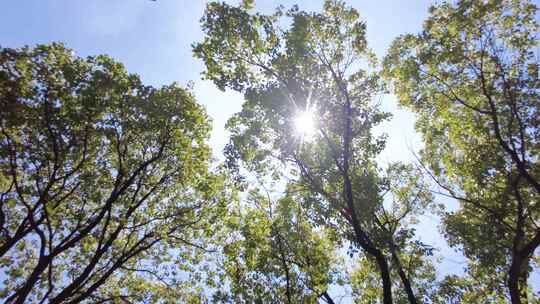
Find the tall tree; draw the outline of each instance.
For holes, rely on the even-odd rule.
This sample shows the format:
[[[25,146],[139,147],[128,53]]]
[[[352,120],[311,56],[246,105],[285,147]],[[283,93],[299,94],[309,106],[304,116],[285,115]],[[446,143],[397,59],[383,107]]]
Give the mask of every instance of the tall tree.
[[[438,283],[435,291],[431,296],[432,301],[436,303],[464,303],[462,304],[473,303],[485,304],[494,303],[509,303],[505,293],[505,286],[500,284],[500,282],[504,276],[504,272],[493,272],[493,270],[477,263],[475,264],[471,263],[467,269],[466,273],[462,276],[452,275],[447,275]]]
[[[392,285],[395,289],[393,299],[395,303],[405,303],[410,302],[410,296],[406,289],[400,288],[404,280],[408,280],[415,293],[418,303],[431,297],[436,285],[434,264],[427,257],[432,256],[434,249],[415,238],[415,228],[412,224],[417,223],[417,215],[422,212],[418,208],[426,208],[431,200],[431,196],[427,188],[421,180],[421,172],[410,165],[393,164],[386,171],[386,181],[385,190],[391,193],[391,200],[387,200],[380,216],[387,223],[381,226],[382,238],[386,241],[388,253],[392,262],[391,269],[397,276],[392,277]],[[356,264],[348,273],[353,296],[355,303],[372,303],[379,299],[381,294],[381,284],[375,279],[376,269],[365,254],[361,254],[356,260]]]
[[[372,132],[372,128],[390,116],[382,112],[370,100],[383,89],[379,76],[361,68],[369,65],[375,59],[366,44],[364,23],[360,21],[358,12],[339,1],[326,1],[321,13],[307,13],[294,7],[286,12],[281,6],[271,15],[250,12],[254,1],[244,1],[237,7],[221,3],[210,2],[201,23],[205,36],[203,41],[194,45],[194,55],[204,60],[206,67],[204,75],[222,89],[229,88],[245,93],[245,101],[242,111],[230,119],[228,126],[232,133],[231,144],[225,149],[230,159],[241,159],[248,169],[255,172],[269,172],[276,176],[283,176],[283,172],[292,167],[293,184],[302,195],[301,202],[310,208],[313,220],[336,230],[345,240],[349,240],[366,252],[371,262],[376,264],[382,283],[384,303],[392,303],[392,283],[390,265],[400,268],[398,248],[394,239],[394,220],[403,220],[409,213],[393,219],[387,218],[383,196],[388,186],[373,158],[384,148],[384,136],[376,137]],[[410,277],[401,270],[401,281],[411,303],[417,303]],[[410,201],[416,207],[428,196],[419,193],[416,199]],[[230,161],[230,167],[239,166]]]
[[[410,245],[405,252],[400,253],[401,260],[404,265],[403,269],[410,276],[416,278],[413,282],[419,302],[436,303],[448,303],[444,301],[436,301],[433,293],[437,290],[436,269],[430,261],[425,259],[425,248],[420,243],[418,246]],[[349,271],[347,281],[351,288],[353,303],[358,304],[365,304],[376,303],[381,297],[381,291],[380,282],[376,277],[377,272],[373,264],[364,256],[360,255],[357,259],[354,260],[355,264]],[[402,288],[396,288],[394,294],[394,303],[408,303],[408,295]],[[393,277],[393,286],[398,287],[400,284],[399,277]]]
[[[143,85],[137,75],[128,74],[122,65],[105,56],[78,58],[60,43],[20,49],[0,48],[0,192],[0,270],[4,281],[0,291],[0,298],[7,303],[65,303],[121,301],[144,302],[166,297],[163,265],[175,270],[172,252],[189,258],[194,248],[185,246],[197,239],[206,228],[206,215],[209,207],[217,202],[220,179],[208,173],[209,150],[206,144],[209,128],[207,116],[188,91],[175,84],[159,88]],[[178,259],[182,267],[189,266],[189,260]]]
[[[445,230],[451,244],[462,244],[465,255],[494,273],[506,270],[506,283],[512,303],[527,302],[527,280],[531,267],[531,259],[540,244],[540,131],[540,106],[538,86],[538,38],[537,7],[528,1],[494,0],[483,1],[464,0],[454,3],[443,3],[433,7],[421,33],[402,36],[395,41],[385,62],[386,75],[395,81],[395,91],[401,103],[416,112],[419,117],[417,128],[423,135],[425,146],[421,156],[444,193],[461,201],[461,207],[458,211],[446,214],[444,220]]]
[[[254,188],[245,202],[232,210],[226,226],[221,232],[229,235],[224,245],[221,259],[217,259],[222,271],[218,271],[220,286],[227,286],[216,293],[214,300],[223,303],[315,303],[321,300],[327,303],[335,303],[327,290],[332,285],[340,282],[339,262],[335,254],[336,246],[326,231],[315,228],[309,221],[306,211],[291,197],[286,196],[275,200],[269,195],[264,195]]]

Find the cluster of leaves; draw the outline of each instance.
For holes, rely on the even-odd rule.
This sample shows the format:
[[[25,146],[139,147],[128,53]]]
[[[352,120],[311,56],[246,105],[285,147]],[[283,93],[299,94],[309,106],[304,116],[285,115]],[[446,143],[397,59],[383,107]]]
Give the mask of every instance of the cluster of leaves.
[[[0,279],[0,299],[8,303],[76,303],[83,302],[196,303],[335,303],[334,288],[350,288],[354,303],[518,303],[538,302],[528,283],[540,241],[540,126],[536,6],[526,0],[464,0],[432,6],[421,33],[397,37],[378,72],[376,58],[366,44],[366,26],[356,10],[337,0],[325,0],[322,12],[304,12],[297,5],[287,10],[281,6],[269,14],[254,12],[254,1],[244,0],[238,6],[210,1],[202,20],[203,40],[193,45],[194,56],[205,61],[204,77],[223,90],[231,89],[245,94],[242,110],[229,119],[230,142],[225,149],[225,171],[213,174],[209,168],[209,119],[188,90],[175,84],[159,88],[143,85],[138,77],[107,56],[79,58],[59,43],[19,49],[0,48]],[[374,128],[392,116],[380,110],[375,97],[385,93],[389,82],[400,103],[418,115],[417,128],[425,140],[418,166],[396,163],[381,166],[376,157],[385,147],[386,135],[375,135]],[[440,212],[446,239],[469,259],[465,275],[437,279],[432,247],[417,240],[415,225],[426,210]],[[460,208],[449,213],[434,202],[433,192],[459,200]],[[315,118],[313,134],[297,131],[296,117],[308,113]],[[270,181],[272,189],[263,188],[261,181]]]
[[[380,271],[385,288],[385,303],[391,303],[391,283],[389,264],[395,267],[411,301],[416,301],[410,277],[414,273],[405,271],[400,259],[409,246],[414,246],[414,230],[408,225],[414,214],[420,214],[431,201],[431,196],[417,171],[413,167],[395,163],[386,169],[379,168],[374,158],[384,149],[385,136],[375,136],[371,129],[391,116],[379,110],[371,99],[384,91],[380,76],[368,70],[375,62],[373,54],[367,47],[364,23],[360,21],[358,12],[339,1],[326,1],[321,13],[308,13],[295,8],[285,11],[281,6],[271,15],[250,12],[250,3],[238,6],[214,2],[209,4],[202,21],[205,36],[203,41],[194,45],[194,54],[205,62],[206,68],[204,75],[222,89],[229,88],[244,93],[245,101],[242,111],[229,120],[228,127],[232,134],[230,143],[226,149],[229,167],[238,173],[242,167],[255,174],[289,179],[288,186],[296,199],[308,212],[308,216],[313,225],[331,229],[333,234],[339,236],[335,246],[349,241],[355,249],[365,250]],[[293,132],[295,115],[310,111],[317,120],[316,131],[312,138]]]
[[[315,303],[320,298],[331,299],[327,291],[330,285],[342,282],[337,268],[339,264],[334,252],[336,249],[328,232],[316,229],[311,225],[303,208],[292,197],[283,197],[274,202],[269,196],[264,196],[254,189],[246,200],[246,204],[241,204],[231,212],[225,231],[229,236],[224,244],[222,258],[217,261],[220,266],[219,285],[223,287],[214,296],[214,301],[229,303]]]
[[[540,149],[540,121],[538,79],[538,59],[535,51],[538,45],[538,24],[536,20],[537,7],[528,1],[463,1],[454,4],[446,3],[433,7],[421,33],[417,35],[405,35],[396,40],[385,60],[385,75],[394,82],[395,91],[401,103],[418,114],[417,130],[423,135],[425,147],[422,151],[422,160],[443,193],[460,201],[462,207],[456,212],[443,214],[445,233],[451,245],[462,245],[463,253],[471,260],[470,275],[483,285],[487,294],[493,290],[501,297],[503,287],[508,286],[513,304],[527,299],[527,281],[535,249],[540,245],[540,183],[539,153]],[[507,275],[492,275],[503,272]]]
[[[138,76],[127,73],[122,65],[105,56],[78,58],[60,43],[20,49],[0,48],[0,132],[0,267],[2,280],[0,298],[9,303],[43,302],[54,303],[69,303],[129,300],[145,302],[179,294],[168,288],[180,278],[172,274],[189,266],[197,256],[193,248],[185,245],[208,234],[209,206],[220,204],[219,195],[223,180],[208,173],[209,149],[205,143],[210,129],[206,113],[188,91],[174,84],[157,89],[142,84]]]

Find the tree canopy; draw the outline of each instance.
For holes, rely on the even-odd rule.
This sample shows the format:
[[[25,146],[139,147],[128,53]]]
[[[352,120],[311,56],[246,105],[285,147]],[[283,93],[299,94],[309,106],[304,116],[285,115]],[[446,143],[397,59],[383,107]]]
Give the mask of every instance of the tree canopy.
[[[203,236],[209,207],[218,203],[219,178],[208,174],[209,149],[205,142],[209,131],[208,117],[189,92],[175,84],[157,89],[142,84],[138,76],[126,72],[122,65],[105,56],[78,58],[60,43],[20,49],[0,49],[1,141],[0,254],[3,279],[0,297],[8,303],[45,302],[49,303],[114,301],[121,299],[145,301],[158,297],[168,297],[159,279],[172,270],[189,266],[193,249],[185,246]],[[158,264],[170,264],[170,270],[155,269]]]
[[[334,229],[341,239],[361,248],[378,268],[382,282],[385,303],[392,303],[392,282],[390,264],[395,270],[411,303],[417,302],[411,275],[404,269],[400,260],[406,247],[413,244],[414,231],[406,225],[411,215],[422,212],[431,199],[420,179],[409,166],[395,164],[383,169],[375,161],[375,156],[384,148],[385,136],[375,136],[371,129],[390,116],[380,110],[371,100],[385,89],[378,74],[372,71],[375,58],[366,45],[365,26],[356,10],[339,1],[326,1],[322,13],[302,12],[297,6],[287,11],[280,7],[271,15],[250,12],[248,3],[238,6],[210,2],[202,22],[205,37],[202,42],[194,45],[194,54],[203,59],[206,65],[205,77],[221,88],[229,88],[245,93],[245,102],[242,111],[230,119],[228,125],[232,133],[231,142],[226,150],[232,169],[239,170],[235,161],[242,160],[245,167],[257,174],[271,174],[278,179],[283,169],[292,166],[290,190],[313,211],[311,217],[314,222]],[[309,115],[316,119],[313,134],[293,132],[298,115]],[[392,202],[385,205],[385,193],[390,193]]]
[[[536,6],[526,1],[459,1],[455,4],[446,3],[433,8],[421,34],[406,35],[397,39],[385,60],[386,75],[394,81],[395,91],[401,103],[418,113],[417,129],[423,136],[425,144],[422,157],[434,179],[443,192],[461,202],[461,209],[444,215],[444,229],[450,244],[463,246],[463,252],[476,266],[470,266],[471,276],[480,276],[488,290],[502,290],[507,284],[513,303],[527,302],[527,281],[535,249],[540,245],[540,229],[538,225],[540,192],[539,182],[540,176],[538,157],[540,152],[538,71]],[[504,272],[508,277],[492,275],[487,269],[495,273]]]
[[[227,120],[228,141],[219,159],[208,144],[212,121],[195,98],[191,85],[149,86],[108,55],[81,57],[61,43],[0,49],[0,300],[7,303],[380,303],[540,303],[539,288],[531,275],[539,269],[540,221],[540,116],[537,6],[528,0],[469,0],[445,1],[431,5],[421,31],[397,36],[380,61],[368,45],[367,26],[358,10],[341,0],[324,0],[321,11],[309,12],[296,5],[260,12],[253,0],[243,0],[235,3],[209,1],[200,22],[202,37],[192,44],[193,58],[203,61],[202,77],[222,90],[233,90],[243,95],[242,109]],[[416,131],[423,137],[420,151],[388,151],[397,154],[414,154],[416,162],[384,162],[380,157],[388,142],[384,124],[393,117],[380,102],[385,94],[394,94],[399,104],[416,115]],[[421,237],[438,231],[423,231],[422,220],[440,220],[440,234],[466,261],[463,273],[456,269],[442,275],[441,266],[447,259]]]

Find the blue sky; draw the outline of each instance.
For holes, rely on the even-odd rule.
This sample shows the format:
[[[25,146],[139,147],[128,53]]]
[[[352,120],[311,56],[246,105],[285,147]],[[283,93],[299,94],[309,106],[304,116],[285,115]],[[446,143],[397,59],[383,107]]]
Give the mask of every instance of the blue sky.
[[[107,54],[125,64],[129,72],[140,74],[144,82],[154,85],[168,84],[174,81],[185,84],[189,81],[195,81],[195,93],[199,101],[206,106],[210,115],[214,120],[214,134],[212,142],[216,152],[220,151],[226,140],[226,135],[223,128],[226,119],[239,110],[242,100],[240,95],[232,92],[223,93],[216,89],[211,83],[200,80],[200,74],[203,69],[202,63],[191,56],[191,44],[203,37],[198,23],[204,11],[205,0],[159,0],[155,2],[148,0],[93,0],[89,1],[77,0],[23,0],[5,2],[1,5],[0,16],[0,45],[4,47],[14,47],[59,41],[63,42],[81,56],[100,54]],[[358,9],[368,24],[368,37],[371,46],[381,57],[393,38],[402,33],[418,31],[425,16],[429,1],[366,0],[358,1],[348,1]],[[393,153],[385,153],[384,157],[406,157],[410,154],[406,145],[414,136],[411,121],[411,116],[402,111],[395,116],[394,121],[384,128],[392,135],[389,151]],[[322,6],[322,1],[295,1],[257,1],[257,9],[270,10],[279,4],[287,6],[297,3],[305,10],[319,10]],[[393,105],[391,101],[385,100],[383,107],[393,110]]]
[[[80,56],[107,54],[124,64],[130,72],[139,74],[145,83],[155,85],[168,84],[175,81],[185,85],[190,81],[194,81],[194,88],[198,101],[204,105],[215,123],[211,141],[215,154],[219,155],[227,139],[224,124],[231,115],[241,109],[242,96],[233,92],[221,92],[209,82],[199,79],[203,68],[202,63],[192,57],[191,44],[203,37],[198,23],[204,11],[205,0],[159,0],[155,2],[147,0],[18,0],[3,2],[0,6],[0,46],[5,47],[17,47],[55,41],[63,42]],[[367,23],[368,43],[381,58],[393,39],[401,34],[421,31],[422,21],[426,18],[429,5],[432,1],[420,0],[407,1],[399,0],[351,0],[347,2],[358,9],[362,17]],[[390,135],[387,148],[380,157],[383,162],[400,160],[409,161],[413,159],[411,149],[419,149],[420,139],[413,129],[414,116],[407,111],[397,108],[393,95],[382,96],[381,102],[383,109],[394,113],[394,120],[382,126],[382,130]],[[426,215],[419,227],[422,240],[442,249],[440,254],[445,256],[445,261],[439,268],[441,273],[459,272],[464,265],[462,257],[446,246],[437,229],[438,219]],[[257,9],[267,11],[282,3],[287,7],[296,3],[304,10],[320,10],[323,1],[268,1],[257,0]]]

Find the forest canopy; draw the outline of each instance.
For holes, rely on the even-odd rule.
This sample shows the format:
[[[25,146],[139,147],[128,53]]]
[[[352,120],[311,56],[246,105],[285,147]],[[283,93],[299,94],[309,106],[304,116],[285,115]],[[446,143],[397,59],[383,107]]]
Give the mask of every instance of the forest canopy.
[[[196,100],[191,84],[148,85],[107,54],[82,57],[61,42],[14,48],[0,46],[0,300],[6,303],[531,303],[540,303],[540,282],[533,276],[540,266],[540,103],[537,5],[527,0],[460,0],[432,4],[419,32],[397,36],[382,57],[371,49],[362,12],[342,0],[325,0],[320,11],[304,11],[301,4],[261,11],[253,0],[236,3],[209,1],[200,22],[201,36],[192,43],[192,54],[203,66],[202,77],[221,90],[237,92],[243,97],[241,110],[228,118],[225,149],[212,151],[209,141],[212,121],[205,109],[205,100]],[[401,107],[415,115],[415,127],[424,145],[417,151],[389,151],[414,156],[415,161],[385,162],[380,157],[388,146],[388,131],[384,127],[394,114],[380,103],[380,97],[392,93]],[[464,260],[464,272],[440,273],[447,258],[421,236],[427,234],[440,235]],[[425,218],[437,218],[440,231],[419,231]]]

